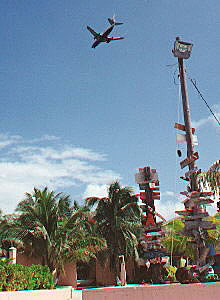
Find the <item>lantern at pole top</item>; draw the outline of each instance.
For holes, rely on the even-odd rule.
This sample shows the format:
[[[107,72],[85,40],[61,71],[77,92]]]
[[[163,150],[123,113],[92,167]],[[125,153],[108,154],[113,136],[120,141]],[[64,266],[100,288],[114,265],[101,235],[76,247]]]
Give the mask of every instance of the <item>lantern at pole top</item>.
[[[177,37],[175,42],[174,43],[174,49],[172,51],[174,56],[179,58],[188,59],[190,57],[192,49],[193,44],[186,42],[182,41],[181,42],[179,37]]]

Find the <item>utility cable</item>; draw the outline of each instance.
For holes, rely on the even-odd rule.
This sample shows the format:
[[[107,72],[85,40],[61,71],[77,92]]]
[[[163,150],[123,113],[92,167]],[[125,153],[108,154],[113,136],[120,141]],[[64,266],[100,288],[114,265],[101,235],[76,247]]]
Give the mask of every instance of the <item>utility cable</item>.
[[[215,115],[214,113],[208,104],[207,101],[206,101],[201,93],[198,88],[195,81],[194,81],[189,77],[190,80],[193,85],[197,91],[199,95],[205,103],[208,108],[215,119],[217,121],[218,125],[220,125],[220,121],[218,119]]]

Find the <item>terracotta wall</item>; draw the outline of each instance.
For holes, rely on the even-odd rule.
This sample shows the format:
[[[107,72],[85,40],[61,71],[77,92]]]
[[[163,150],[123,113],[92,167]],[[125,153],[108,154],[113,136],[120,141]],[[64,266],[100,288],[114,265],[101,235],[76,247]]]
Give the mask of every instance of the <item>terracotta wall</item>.
[[[65,270],[64,274],[60,276],[57,286],[69,286],[76,287],[77,285],[77,276],[76,265],[71,263],[65,265],[64,270]],[[30,266],[34,264],[41,264],[41,260],[33,257],[26,256],[25,254],[19,253],[17,251],[17,264],[26,265]]]
[[[112,272],[110,270],[109,264],[108,264],[104,266],[102,265],[97,261],[96,264],[96,284],[99,285],[103,286],[108,285],[106,286],[114,284],[114,276]]]
[[[16,260],[17,264],[26,265],[26,266],[30,266],[34,264],[34,265],[39,264],[41,264],[41,260],[33,257],[30,257],[22,253],[17,252],[17,256]]]
[[[58,285],[63,286],[69,286],[76,287],[77,285],[77,276],[76,265],[72,263],[68,263],[67,265],[66,263],[64,270],[65,268],[65,273],[59,277]]]
[[[102,299],[114,300],[118,299],[123,300],[136,300],[134,299],[143,300],[149,299],[152,300],[199,300],[220,299],[220,283],[200,283],[198,284],[187,284],[183,285],[179,284],[161,285],[142,285],[136,286],[114,287],[104,288],[85,290],[82,291],[82,300],[104,300]]]
[[[107,264],[104,266],[102,266],[97,260],[96,267],[96,284],[99,285],[103,286],[107,285],[113,285],[114,283],[114,275],[110,270],[109,264]],[[127,278],[128,282],[132,282],[134,279],[135,274],[134,273],[134,261],[132,260],[128,260],[130,261],[126,262],[126,268]]]

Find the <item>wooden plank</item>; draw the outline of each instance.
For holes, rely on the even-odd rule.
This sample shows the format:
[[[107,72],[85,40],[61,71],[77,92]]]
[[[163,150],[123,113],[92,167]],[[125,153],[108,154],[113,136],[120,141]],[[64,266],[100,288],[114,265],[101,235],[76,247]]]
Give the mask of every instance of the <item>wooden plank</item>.
[[[180,211],[175,211],[176,214],[183,216],[188,216],[192,214],[193,212],[193,210],[184,210]]]
[[[201,199],[198,201],[193,201],[193,199],[189,199],[186,201],[187,200],[183,201],[184,203],[185,208],[188,210],[198,208],[199,205],[207,205],[214,202],[213,200],[209,199],[205,199],[201,200]]]
[[[214,201],[210,199],[201,199],[198,201],[194,201],[194,199],[189,199],[186,201],[185,199],[185,202],[183,201],[184,204],[186,209],[189,210],[187,209],[191,209],[197,207],[199,205],[207,205],[213,203],[214,203]]]
[[[161,246],[160,241],[161,243],[161,239],[156,239],[158,240],[153,240],[149,241],[148,239],[148,241],[144,241],[144,242],[145,243],[141,242],[147,246],[158,245],[156,246]]]
[[[160,200],[160,196],[158,195],[152,195],[152,199],[155,200]]]
[[[175,128],[179,130],[186,131],[185,129],[185,125],[179,124],[180,123],[175,123],[174,128]],[[193,135],[195,132],[195,128],[191,128],[192,132]]]
[[[164,232],[160,232],[160,234],[156,235],[146,236],[148,235],[144,234],[139,238],[142,240],[146,241],[155,240],[155,237],[157,239],[161,238],[165,236],[165,233]]]
[[[181,203],[187,203],[188,201],[192,201],[196,203],[199,203],[200,205],[200,202],[211,203],[215,202],[211,199],[209,198],[204,198],[200,197],[202,198],[187,198]]]
[[[216,225],[209,221],[187,221],[189,222],[185,222],[185,228],[183,229],[187,230],[198,229],[199,227],[207,230],[212,229],[216,229]]]
[[[161,225],[158,226],[156,225],[152,226],[145,226],[144,229],[145,233],[152,232],[158,232],[162,230],[161,227]]]
[[[180,165],[182,169],[193,162],[199,158],[198,153],[199,152],[194,152],[192,156],[193,157],[188,157],[182,161],[181,160]]]
[[[152,200],[150,199],[156,200],[160,200],[160,196],[160,192],[158,192],[159,194],[155,194],[153,193],[152,197],[151,197],[144,192],[140,192],[140,199],[142,200],[146,200],[144,201],[148,200]]]
[[[185,192],[180,192],[180,194],[185,196],[189,197],[188,194],[189,196],[189,192],[187,191],[183,191]]]
[[[201,197],[206,197],[214,195],[214,192],[210,192],[212,191],[208,192],[209,191],[206,192],[203,191],[201,194]]]
[[[197,191],[194,191],[190,193],[190,198],[194,198],[192,199],[196,198],[201,197],[201,192]]]
[[[188,158],[187,156],[187,158],[180,162],[181,169],[182,169],[196,160],[192,159],[194,158]]]
[[[160,192],[152,191],[152,195],[155,196],[159,196],[160,194]]]
[[[148,232],[146,233],[146,237],[151,237],[160,236],[164,233],[160,231],[155,231],[153,232]]]
[[[148,188],[148,184],[143,183],[145,184],[142,183],[140,184],[139,185],[139,189],[142,190],[146,190]]]
[[[140,239],[141,240],[145,242],[152,241],[156,239],[160,239],[166,235],[164,234],[163,234],[156,236],[146,236],[145,234],[141,236]]]
[[[180,194],[189,197],[187,198],[191,198],[206,197],[211,196],[215,193],[214,192],[208,191],[199,191],[201,192],[195,191],[191,192],[185,191],[184,192],[180,192]]]
[[[191,192],[185,191],[184,192],[180,192],[180,194],[187,196],[188,198],[199,197],[201,193],[202,192],[195,191]]]
[[[189,197],[193,199],[195,198],[202,197],[206,197],[210,196],[214,194],[214,192],[210,192],[206,191],[208,192],[202,191],[199,192],[195,191],[193,193],[192,191],[189,195]]]
[[[149,189],[152,191],[159,191],[160,189],[160,187],[158,185],[157,187],[151,188]]]
[[[149,252],[147,251],[161,250],[165,251],[164,248],[160,248],[162,247],[161,244],[157,243],[158,244],[151,244],[147,245],[149,244],[144,245],[144,251]]]
[[[175,213],[180,214],[178,215],[184,216],[186,220],[191,219],[197,219],[207,217],[209,216],[208,212],[201,212],[195,215],[192,214],[195,213],[195,210],[184,210],[182,211],[175,211]]]
[[[203,212],[205,213],[196,214],[198,215],[189,216],[185,217],[186,222],[187,221],[201,219],[205,217],[208,217],[209,216],[208,212]]]

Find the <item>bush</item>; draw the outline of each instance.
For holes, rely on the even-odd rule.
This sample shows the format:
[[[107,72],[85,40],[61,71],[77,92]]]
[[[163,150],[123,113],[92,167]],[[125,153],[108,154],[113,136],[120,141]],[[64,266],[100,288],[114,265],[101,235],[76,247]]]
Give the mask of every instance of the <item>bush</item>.
[[[0,265],[0,291],[1,291],[3,290],[5,285],[6,285],[6,282],[7,274],[4,266]]]
[[[35,265],[29,266],[25,266],[17,264],[11,264],[0,262],[0,290],[12,291],[25,290],[48,289],[54,288],[53,276],[47,266]]]

